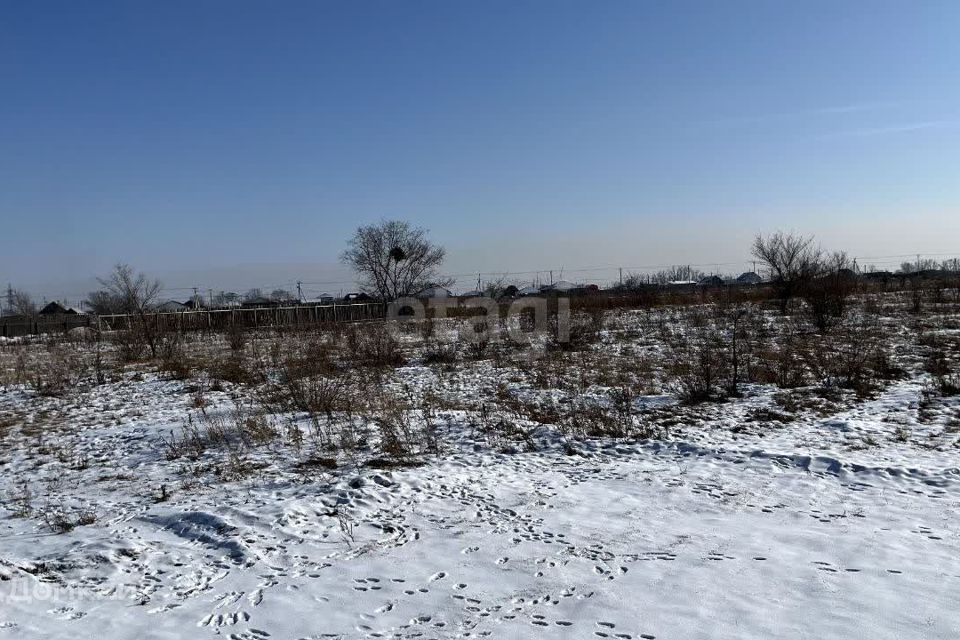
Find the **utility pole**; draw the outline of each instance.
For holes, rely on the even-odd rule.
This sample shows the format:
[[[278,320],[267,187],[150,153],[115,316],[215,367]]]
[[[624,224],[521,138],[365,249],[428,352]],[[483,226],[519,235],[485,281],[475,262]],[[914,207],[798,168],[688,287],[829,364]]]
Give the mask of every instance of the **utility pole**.
[[[550,284],[552,287],[553,283],[553,270],[550,270]]]
[[[199,304],[200,298],[198,294],[198,287],[194,286],[193,289],[193,298],[192,300],[194,309],[199,308]]]
[[[622,288],[623,285],[623,270],[621,266],[619,269],[619,283]]]
[[[304,300],[302,292],[302,282],[298,280],[296,284],[297,286],[298,301],[303,302]]]
[[[477,286],[477,291],[480,292],[481,290],[481,273],[478,273]]]

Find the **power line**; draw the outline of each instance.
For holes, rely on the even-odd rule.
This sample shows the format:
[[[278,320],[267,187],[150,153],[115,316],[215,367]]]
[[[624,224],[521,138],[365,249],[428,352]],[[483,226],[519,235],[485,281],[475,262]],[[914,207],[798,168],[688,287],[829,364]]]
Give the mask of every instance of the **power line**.
[[[282,288],[292,293],[300,286],[302,295],[308,293],[328,293],[315,287],[352,290],[357,287],[357,279],[345,278],[334,280],[291,280],[279,283],[240,287],[214,287],[197,285],[185,287],[165,286],[160,289],[162,295],[175,295],[181,293],[194,293],[197,289],[217,292],[261,290],[268,292]],[[742,267],[751,270],[752,257],[739,261],[691,263],[681,262],[640,265],[636,266],[614,265],[594,265],[571,268],[563,267],[560,274],[607,274],[610,282],[618,282],[624,273],[640,273],[682,267],[719,270],[723,267]],[[954,252],[916,253],[906,253],[852,257],[861,265],[879,268],[889,267],[896,268],[906,261],[940,258],[960,259],[960,253]],[[556,265],[537,269],[481,271],[475,270],[443,275],[458,284],[463,280],[473,286],[477,279],[538,277],[558,270]],[[53,294],[48,290],[34,291],[35,295],[44,300],[80,300],[85,296],[76,292]],[[755,263],[752,270],[756,270]]]

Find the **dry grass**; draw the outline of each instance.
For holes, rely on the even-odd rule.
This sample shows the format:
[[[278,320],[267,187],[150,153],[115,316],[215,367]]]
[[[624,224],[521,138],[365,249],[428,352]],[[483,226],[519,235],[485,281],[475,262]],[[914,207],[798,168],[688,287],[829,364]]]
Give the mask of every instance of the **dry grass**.
[[[269,468],[292,469],[306,477],[351,464],[413,465],[443,452],[444,411],[463,410],[476,433],[500,450],[534,448],[537,430],[553,430],[568,438],[667,438],[674,423],[692,427],[701,411],[742,392],[746,385],[774,386],[776,407],[748,414],[747,421],[759,424],[790,422],[804,414],[824,415],[866,398],[905,372],[924,369],[932,375],[931,391],[941,397],[957,394],[960,381],[954,367],[960,355],[960,340],[949,337],[950,320],[959,312],[951,292],[927,299],[917,314],[906,313],[903,296],[859,296],[844,301],[844,311],[824,332],[800,304],[796,313],[785,316],[761,302],[715,300],[707,304],[624,311],[594,307],[575,312],[570,344],[536,336],[526,344],[472,338],[464,319],[432,320],[395,329],[376,323],[306,330],[233,331],[225,333],[171,333],[156,336],[157,358],[130,364],[127,337],[95,336],[0,346],[0,370],[46,399],[76,395],[136,371],[182,381],[190,414],[179,428],[164,437],[163,454],[192,473],[235,479],[268,472]],[[45,426],[51,421],[37,412],[22,433],[36,435],[38,452],[63,458],[65,468],[82,468],[84,461],[57,449]],[[673,392],[685,405],[652,412],[637,409],[639,396]],[[416,390],[400,386],[411,377],[394,371],[407,363],[418,365]],[[0,413],[0,439],[20,419]],[[237,399],[223,412],[224,393]]]

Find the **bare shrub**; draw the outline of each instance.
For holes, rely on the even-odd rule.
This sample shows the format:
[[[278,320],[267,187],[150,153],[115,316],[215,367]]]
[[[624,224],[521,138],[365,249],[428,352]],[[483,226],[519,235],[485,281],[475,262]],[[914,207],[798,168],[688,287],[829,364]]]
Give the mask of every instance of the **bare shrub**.
[[[386,391],[373,398],[365,410],[367,420],[375,426],[378,434],[378,445],[383,454],[393,459],[407,461],[426,453],[435,453],[438,449],[438,443],[433,424],[418,411],[409,400],[404,399],[392,392]]]
[[[910,278],[908,292],[909,307],[908,308],[911,313],[915,314],[919,314],[923,311],[924,295],[924,288],[923,283],[920,278]]]
[[[590,308],[589,311],[571,314],[570,319],[569,333],[566,340],[559,340],[560,333],[557,324],[560,320],[556,315],[552,319],[553,329],[550,333],[553,337],[548,345],[552,348],[567,351],[578,351],[598,342],[604,325],[605,311],[601,308]]]
[[[34,511],[34,495],[27,482],[22,480],[16,483],[14,490],[9,493],[5,502],[7,507],[12,513],[14,517],[22,518],[26,518],[32,515]]]
[[[772,286],[780,308],[781,313],[786,313],[790,300],[799,295],[804,286],[820,272],[821,252],[814,244],[813,238],[790,233],[777,232],[766,237],[759,235],[753,240],[752,255],[765,266],[770,273]]]
[[[563,432],[570,436],[579,438],[588,437],[625,437],[629,432],[629,428],[633,425],[624,423],[620,416],[604,407],[594,403],[578,403],[559,418],[558,424]]]
[[[233,463],[241,464],[244,453],[254,447],[272,442],[281,434],[270,421],[264,411],[256,407],[236,403],[229,410],[222,412],[212,412],[202,409],[198,413],[189,415],[181,425],[179,432],[170,431],[169,437],[161,437],[161,443],[168,461],[183,457],[196,460],[203,456],[209,450],[218,450],[234,457]]]
[[[251,384],[259,381],[257,371],[241,353],[233,352],[224,356],[214,356],[207,360],[203,365],[211,379],[215,381],[239,384]]]
[[[819,273],[802,285],[801,294],[805,302],[813,324],[822,332],[826,332],[841,321],[847,309],[849,299],[856,289],[857,283],[856,277],[851,268],[852,263],[844,252],[837,252],[828,257],[818,269]]]
[[[243,327],[232,323],[227,330],[227,339],[230,350],[234,353],[242,353],[247,342],[247,334]]]
[[[936,377],[940,377],[948,375],[951,371],[950,363],[946,353],[941,346],[931,350],[926,359],[924,365],[925,371]]]
[[[730,361],[723,333],[715,324],[700,311],[688,315],[688,323],[681,334],[671,336],[668,345],[668,372],[672,379],[678,398],[683,402],[692,404],[725,398],[729,388],[730,372]]]
[[[478,335],[467,342],[467,353],[472,360],[481,360],[485,358],[490,350],[491,341],[487,335]]]
[[[880,381],[894,375],[881,326],[873,319],[860,317],[843,324],[835,331],[819,340],[816,348],[806,351],[806,359],[812,373],[824,386],[851,389],[859,395],[867,395],[876,389]]]
[[[192,362],[188,356],[183,343],[183,335],[179,332],[167,332],[157,335],[156,340],[160,372],[175,380],[185,380],[191,377],[193,372]]]
[[[423,351],[423,363],[429,365],[433,364],[448,365],[454,365],[457,361],[457,344],[454,342],[443,343],[436,340],[431,340]]]
[[[676,382],[677,394],[681,401],[692,404],[720,399],[725,396],[727,387],[723,384],[726,373],[726,360],[723,356],[723,344],[714,336],[710,336],[692,343],[687,349],[675,351],[673,361],[670,370]]]
[[[98,329],[94,329],[89,334],[86,340],[89,347],[92,352],[90,360],[91,371],[95,384],[103,386],[113,374],[113,367],[103,341],[102,334]]]
[[[62,534],[67,533],[79,526],[87,526],[95,523],[97,519],[96,513],[88,509],[68,509],[62,505],[46,505],[40,512],[40,517],[50,531],[57,534]]]
[[[82,352],[77,346],[55,341],[47,342],[44,352],[40,354],[28,365],[24,371],[28,384],[41,396],[57,397],[62,396],[75,389],[87,379],[88,371]]]
[[[809,350],[816,347],[812,343],[811,336],[799,319],[788,317],[780,319],[771,330],[769,335],[757,340],[755,351],[756,364],[752,369],[750,379],[754,382],[765,384],[773,384],[782,389],[792,389],[806,385],[810,378],[806,355]]]
[[[286,370],[281,370],[275,383],[268,386],[268,393],[271,393],[270,401],[279,404],[281,408],[290,411],[301,411],[313,416],[325,416],[328,422],[334,420],[334,415],[340,412],[350,414],[355,409],[348,376],[297,376]]]
[[[949,397],[960,395],[960,374],[955,373],[935,377],[934,381],[934,385],[940,396]]]
[[[139,332],[131,329],[120,329],[115,331],[111,334],[111,338],[114,345],[120,358],[124,362],[137,362],[143,358],[147,350],[147,346]]]
[[[352,324],[346,331],[346,357],[356,364],[363,366],[378,368],[388,368],[401,366],[405,361],[400,344],[385,323],[372,323],[364,325]]]

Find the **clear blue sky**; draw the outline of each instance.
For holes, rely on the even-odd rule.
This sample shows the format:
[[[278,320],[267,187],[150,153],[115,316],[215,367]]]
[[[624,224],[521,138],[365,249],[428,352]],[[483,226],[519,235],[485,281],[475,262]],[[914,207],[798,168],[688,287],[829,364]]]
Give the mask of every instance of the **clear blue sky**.
[[[247,2],[243,1],[5,2],[0,23],[0,280],[37,288],[50,298],[121,260],[163,276],[170,286],[239,287],[297,279],[334,283],[347,277],[334,265],[345,240],[359,223],[397,216],[427,227],[449,248],[451,272],[744,260],[752,234],[781,227],[815,234],[827,245],[866,255],[960,251],[960,2],[644,2]]]

